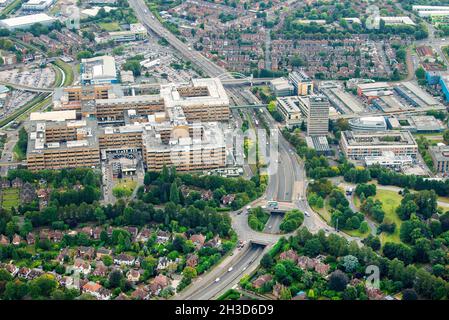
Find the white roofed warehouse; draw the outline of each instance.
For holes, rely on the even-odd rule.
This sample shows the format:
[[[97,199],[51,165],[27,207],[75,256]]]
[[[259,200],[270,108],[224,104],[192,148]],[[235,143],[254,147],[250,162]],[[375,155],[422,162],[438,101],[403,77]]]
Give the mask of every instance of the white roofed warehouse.
[[[21,16],[7,19],[0,20],[0,28],[5,28],[11,31],[21,29],[25,30],[29,28],[38,23],[45,26],[49,26],[58,20],[57,19],[48,15],[44,13],[37,14]]]

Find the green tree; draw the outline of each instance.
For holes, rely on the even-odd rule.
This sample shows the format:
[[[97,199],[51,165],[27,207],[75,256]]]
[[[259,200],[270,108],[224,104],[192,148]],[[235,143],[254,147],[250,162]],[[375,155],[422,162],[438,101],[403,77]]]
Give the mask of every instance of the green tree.
[[[415,74],[417,78],[423,80],[421,79],[425,79],[425,75],[426,73],[423,67],[421,65],[420,68],[419,66],[415,72]]]
[[[329,278],[329,282],[328,284],[330,289],[336,291],[344,291],[349,281],[349,280],[346,274],[339,270],[335,270],[337,271],[332,272]]]
[[[121,271],[119,270],[113,270],[109,275],[108,280],[110,289],[111,288],[116,288],[120,286],[123,278],[123,275]]]
[[[180,201],[179,190],[176,182],[174,182],[171,184],[170,191],[170,198],[169,196],[170,201],[176,204],[179,204]]]
[[[196,269],[188,266],[184,268],[183,272],[183,276],[189,279],[193,279],[193,278],[197,277],[197,273]]]

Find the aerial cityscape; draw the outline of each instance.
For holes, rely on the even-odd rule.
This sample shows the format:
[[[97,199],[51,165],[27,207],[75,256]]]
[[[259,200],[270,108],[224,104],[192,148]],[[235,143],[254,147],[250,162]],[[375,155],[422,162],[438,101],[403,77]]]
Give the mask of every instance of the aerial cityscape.
[[[449,0],[4,0],[0,0],[0,300],[180,300],[258,301],[264,304],[277,300],[448,300],[449,292]],[[188,302],[183,303],[182,315],[192,314]]]

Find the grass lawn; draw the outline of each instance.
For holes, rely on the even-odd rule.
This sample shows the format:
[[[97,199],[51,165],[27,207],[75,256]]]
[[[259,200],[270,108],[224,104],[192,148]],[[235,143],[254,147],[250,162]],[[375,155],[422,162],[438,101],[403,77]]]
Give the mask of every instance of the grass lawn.
[[[9,189],[4,189],[2,192],[2,208],[6,210],[10,210],[12,206],[13,207],[18,207],[20,201],[19,196],[19,189],[17,188],[7,188]]]
[[[98,24],[104,31],[110,32],[119,31],[121,30],[120,26],[118,22],[113,22],[107,23],[103,22]]]
[[[360,210],[360,206],[361,206],[360,200],[358,196],[354,194],[353,198],[354,206],[359,210]]]
[[[123,179],[119,179],[118,183],[116,184],[114,188],[121,188],[129,190],[132,192],[136,188],[137,184],[137,182],[131,179],[121,178]]]
[[[399,232],[402,221],[398,216],[395,211],[398,206],[399,206],[402,199],[402,196],[397,193],[398,192],[387,190],[379,190],[378,188],[375,198],[381,201],[383,209],[385,212],[385,218],[395,223],[396,227],[394,234],[389,234],[383,233],[380,235],[380,239],[383,245],[386,242],[394,242],[398,243],[402,241],[400,241]]]

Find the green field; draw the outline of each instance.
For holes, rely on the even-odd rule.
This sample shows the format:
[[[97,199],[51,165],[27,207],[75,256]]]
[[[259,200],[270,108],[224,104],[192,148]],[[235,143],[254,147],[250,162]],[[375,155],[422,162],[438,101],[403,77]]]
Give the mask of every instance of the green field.
[[[119,31],[121,30],[120,26],[118,22],[110,22],[108,23],[102,22],[97,24],[105,31],[110,32]]]
[[[378,189],[375,197],[373,198],[380,200],[382,203],[382,207],[385,212],[385,218],[392,222],[396,223],[396,228],[394,233],[390,234],[382,233],[380,237],[382,244],[386,242],[394,242],[399,243],[400,241],[399,233],[402,221],[395,212],[396,208],[400,205],[402,198],[397,192],[388,190],[380,190]]]
[[[18,207],[19,203],[20,203],[19,194],[19,189],[15,188],[10,188],[6,189],[2,189],[2,208],[6,210],[10,210],[12,206],[13,207]]]

